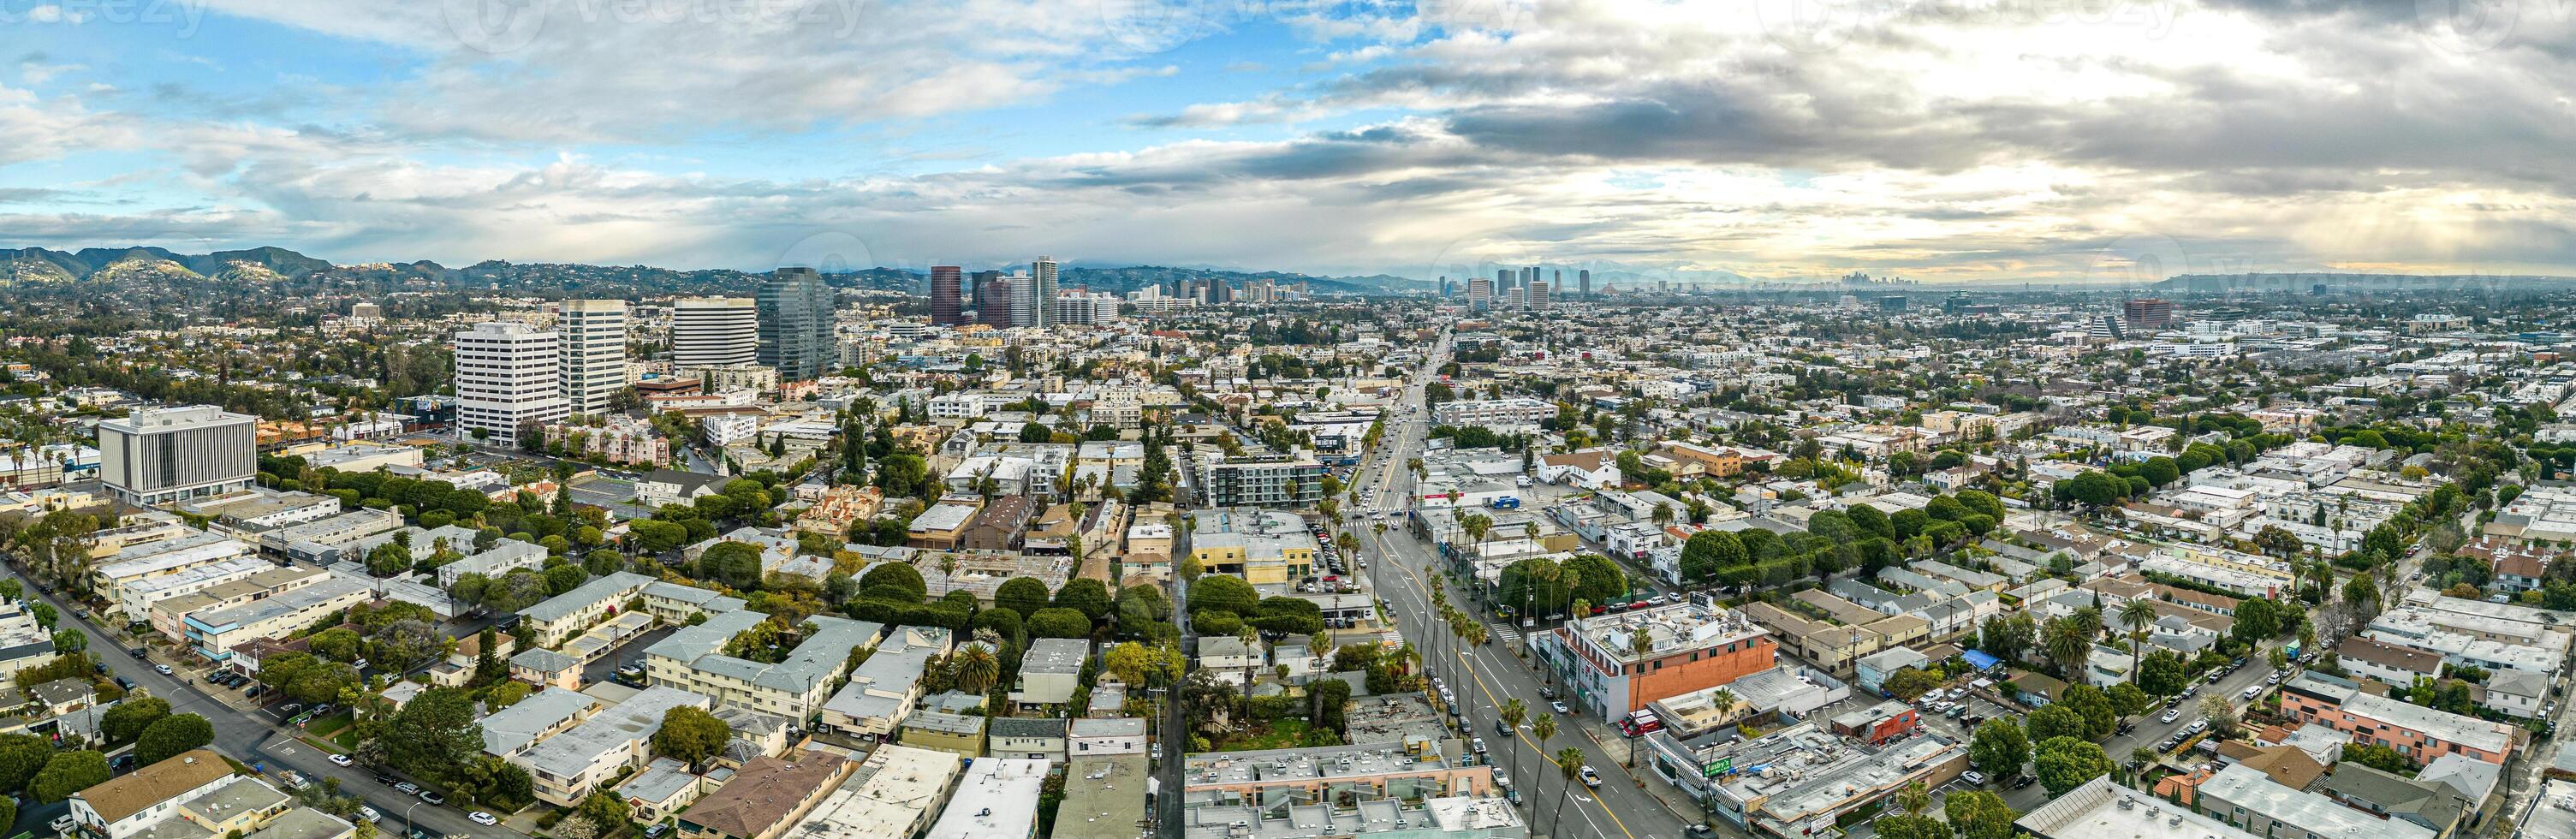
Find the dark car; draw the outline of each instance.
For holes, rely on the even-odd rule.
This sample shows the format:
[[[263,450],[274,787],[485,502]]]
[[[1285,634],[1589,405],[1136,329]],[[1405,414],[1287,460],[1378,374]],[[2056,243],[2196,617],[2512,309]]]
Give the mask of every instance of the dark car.
[[[142,659],[146,657],[147,653],[146,649],[141,647],[136,647],[129,650],[130,656],[136,659]]]
[[[2030,775],[2022,775],[2016,777],[2012,782],[2011,787],[2016,790],[2028,787],[2035,781],[2035,777]]]

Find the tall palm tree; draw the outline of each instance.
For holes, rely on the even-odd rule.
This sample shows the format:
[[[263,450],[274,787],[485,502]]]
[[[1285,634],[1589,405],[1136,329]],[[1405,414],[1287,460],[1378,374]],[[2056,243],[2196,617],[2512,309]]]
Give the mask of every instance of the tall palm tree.
[[[1549,713],[1540,713],[1533,725],[1532,732],[1543,757],[1548,755],[1547,744],[1558,731],[1559,726],[1555,717]],[[1532,800],[1539,790],[1539,786],[1531,786]]]
[[[2085,634],[2080,623],[2071,616],[2049,620],[2043,627],[2041,634],[2042,648],[2051,660],[2059,666],[2061,679],[2073,677],[2090,647],[2090,636]]]
[[[998,679],[1001,662],[990,646],[982,643],[974,643],[966,646],[955,659],[957,689],[979,695],[987,694]]]
[[[1711,692],[1709,699],[1710,704],[1717,714],[1720,721],[1725,720],[1731,709],[1741,703],[1740,697],[1727,688],[1719,687]]]
[[[1431,591],[1431,603],[1433,607],[1432,611],[1434,615],[1446,616],[1450,609],[1447,596],[1443,587],[1434,586]],[[1436,645],[1438,632],[1429,633]]]
[[[1524,700],[1518,697],[1513,697],[1506,700],[1500,710],[1500,717],[1511,731],[1511,735],[1505,738],[1510,752],[1511,775],[1515,778],[1527,780],[1520,772],[1517,761],[1519,739],[1517,732],[1520,725],[1527,716],[1528,707]]]
[[[2155,610],[2141,598],[2133,597],[2121,606],[2118,612],[2119,619],[2130,628],[2132,659],[2132,683],[2136,682],[2143,645],[2147,635],[2146,627],[2154,622],[2156,617]]]
[[[1559,799],[1550,818],[1552,832],[1562,833],[1561,820],[1562,810],[1571,789],[1578,781],[1583,763],[1583,755],[1580,749],[1575,747],[1568,747],[1556,753],[1554,761],[1560,772],[1562,782]]]

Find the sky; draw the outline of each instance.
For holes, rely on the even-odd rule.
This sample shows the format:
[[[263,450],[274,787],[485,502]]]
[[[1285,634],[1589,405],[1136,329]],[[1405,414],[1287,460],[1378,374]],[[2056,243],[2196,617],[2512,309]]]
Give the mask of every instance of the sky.
[[[2576,275],[2576,0],[1435,0],[1421,3],[1229,0],[0,0],[0,247],[156,244],[186,253],[275,244],[336,262],[516,260],[697,268],[1001,266],[1048,254],[1068,264],[1202,266],[1336,275],[1471,276],[1522,263],[1789,282],[1859,272],[1931,282],[2143,283],[2178,273],[2297,271]]]

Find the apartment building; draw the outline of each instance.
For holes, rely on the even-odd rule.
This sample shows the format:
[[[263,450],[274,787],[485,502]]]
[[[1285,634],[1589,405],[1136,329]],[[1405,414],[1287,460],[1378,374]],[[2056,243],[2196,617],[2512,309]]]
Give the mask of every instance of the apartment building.
[[[622,703],[609,706],[584,721],[508,758],[530,772],[538,800],[559,807],[577,807],[598,785],[630,769],[642,767],[649,756],[648,742],[670,709],[684,706],[707,710],[713,706],[708,697],[668,687],[648,687]]]
[[[328,571],[308,566],[281,567],[263,560],[243,560],[259,565],[251,573],[174,596],[155,600],[146,610],[145,620],[165,637],[177,641],[186,638],[185,617],[191,614],[225,609],[272,597],[321,582],[332,577]]]
[[[1081,669],[1089,657],[1090,645],[1083,639],[1041,638],[1031,640],[1018,673],[1018,683],[1010,693],[1010,701],[1024,710],[1069,703],[1078,688]]]
[[[1431,409],[1436,424],[1459,427],[1485,427],[1500,432],[1523,427],[1532,427],[1556,416],[1556,406],[1549,401],[1526,397],[1490,400],[1459,400],[1440,403]]]
[[[880,624],[824,615],[809,616],[802,625],[813,629],[778,663],[758,662],[722,654],[727,641],[769,618],[766,614],[744,610],[713,615],[700,625],[684,627],[646,649],[644,658],[648,684],[683,690],[711,698],[714,707],[741,709],[811,724],[836,687],[851,650],[876,646],[885,628]]]
[[[637,596],[654,579],[637,573],[620,571],[591,580],[572,590],[522,610],[520,616],[523,623],[533,629],[537,646],[556,647],[623,606],[629,600]]]
[[[1616,719],[1657,700],[1726,684],[1744,676],[1772,669],[1776,662],[1777,645],[1769,634],[1742,613],[1711,605],[1683,603],[1642,610],[1574,618],[1558,629],[1535,636],[1531,646],[1541,666],[1555,670],[1561,683],[1572,688],[1566,699],[1605,719]],[[1633,640],[1641,630],[1650,641],[1649,649],[1640,655]]]
[[[789,830],[795,835],[844,839],[912,839],[922,834],[947,805],[963,772],[964,759],[953,753],[889,744],[874,749],[849,781],[842,784]],[[692,832],[688,819],[683,818],[678,839],[717,839],[714,832]]]
[[[172,817],[182,804],[226,786],[234,776],[230,766],[219,753],[208,749],[196,749],[74,793],[69,799],[71,814],[83,834],[101,839],[130,839]]]
[[[731,779],[678,814],[679,839],[776,839],[807,816],[816,806],[842,787],[863,764],[840,754],[808,749],[786,758],[761,756],[744,765]]]
[[[1218,454],[1207,457],[1201,467],[1201,486],[1210,506],[1282,507],[1297,508],[1314,504],[1323,497],[1322,483],[1327,468],[1309,452],[1301,449],[1284,455],[1252,455],[1234,457]]]
[[[920,696],[920,679],[930,659],[949,654],[953,637],[947,629],[934,627],[897,627],[880,642],[870,657],[853,671],[847,683],[824,704],[818,730],[833,731],[855,738],[890,739],[911,712]]]
[[[363,580],[327,576],[323,579],[237,605],[188,612],[180,622],[184,641],[207,660],[224,661],[232,656],[233,647],[254,639],[279,637],[313,625],[334,612],[374,598],[374,590]]]
[[[2460,755],[2489,764],[2504,764],[2525,736],[2517,727],[2437,710],[2366,692],[2357,683],[2308,670],[2283,683],[2281,693],[2283,714],[2293,719],[2321,724],[2350,736],[2354,742],[2365,745],[2385,745],[2418,762],[2428,762],[2444,755]]]
[[[1182,772],[1185,800],[1221,805],[1262,804],[1290,797],[1318,801],[1330,799],[1350,800],[1405,799],[1451,795],[1486,796],[1496,794],[1491,765],[1442,753],[1436,745],[1380,742],[1336,746],[1187,754]]]

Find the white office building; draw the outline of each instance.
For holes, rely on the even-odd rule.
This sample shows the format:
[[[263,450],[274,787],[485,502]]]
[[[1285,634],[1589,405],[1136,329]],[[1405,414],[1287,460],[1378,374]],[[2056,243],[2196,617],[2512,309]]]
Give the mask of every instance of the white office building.
[[[101,483],[116,499],[139,506],[153,506],[219,495],[249,488],[257,478],[256,419],[248,415],[229,413],[214,405],[138,411],[125,418],[104,420],[97,425]]]
[[[557,333],[514,322],[486,322],[455,335],[456,393],[459,401],[458,426],[470,435],[480,431],[483,442],[500,447],[517,447],[522,427],[561,420],[570,414],[558,372],[561,361],[560,342]]]
[[[673,310],[671,363],[675,369],[757,363],[759,348],[759,323],[755,300],[748,298],[695,298],[677,301]]]
[[[571,413],[600,416],[609,412],[610,399],[626,382],[626,303],[621,300],[568,300],[563,302],[558,322],[561,386]]]

